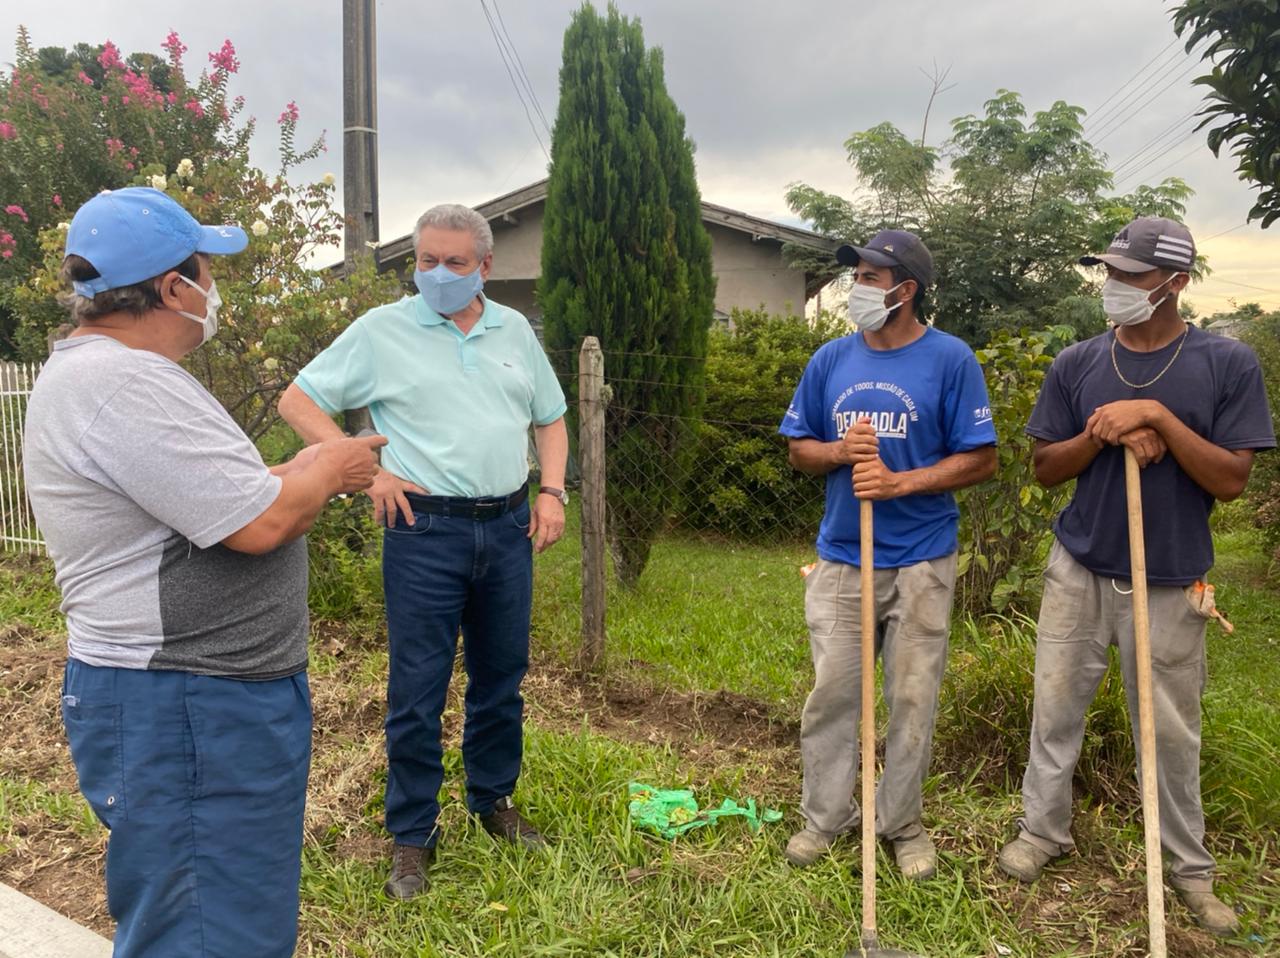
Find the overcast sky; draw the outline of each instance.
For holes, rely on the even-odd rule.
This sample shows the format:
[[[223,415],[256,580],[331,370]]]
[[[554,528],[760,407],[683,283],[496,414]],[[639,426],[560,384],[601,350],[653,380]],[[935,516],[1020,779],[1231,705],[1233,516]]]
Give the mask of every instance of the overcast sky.
[[[1200,72],[1174,41],[1167,4],[1148,0],[1077,0],[1067,5],[1007,0],[901,0],[893,4],[860,4],[844,0],[620,0],[623,13],[641,18],[647,44],[664,49],[668,88],[688,120],[704,200],[795,224],[782,196],[793,180],[849,196],[856,186],[841,145],[850,133],[887,120],[917,137],[931,85],[923,71],[949,67],[952,88],[938,98],[929,123],[929,142],[939,144],[952,118],[977,112],[1000,87],[1020,92],[1031,112],[1063,99],[1092,111],[1085,133],[1113,159],[1119,192],[1177,174],[1197,190],[1186,219],[1215,273],[1188,295],[1203,315],[1248,300],[1280,309],[1280,228],[1242,227],[1254,193],[1235,176],[1230,158],[1214,159],[1190,116],[1202,97],[1190,80]],[[379,0],[377,7],[382,240],[405,234],[420,211],[437,202],[480,203],[545,176],[547,162],[497,51],[480,0]],[[17,26],[25,23],[37,47],[112,40],[126,52],[159,50],[171,28],[189,45],[188,67],[199,67],[226,37],[234,42],[243,65],[231,88],[259,120],[253,160],[270,170],[278,160],[275,118],[290,99],[300,108],[299,142],[326,130],[330,151],[304,173],[341,175],[342,82],[340,1],[222,0],[213,4],[149,0],[4,2],[0,15],[0,61],[9,62]],[[486,0],[502,17],[548,121],[553,122],[563,33],[577,0]]]

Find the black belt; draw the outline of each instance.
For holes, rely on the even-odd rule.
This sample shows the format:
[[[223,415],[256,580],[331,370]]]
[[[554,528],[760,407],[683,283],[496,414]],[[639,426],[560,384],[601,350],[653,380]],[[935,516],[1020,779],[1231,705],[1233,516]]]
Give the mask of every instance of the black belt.
[[[517,508],[528,499],[528,485],[526,484],[512,494],[505,496],[474,498],[421,495],[413,493],[406,493],[406,498],[411,506],[416,512],[486,521],[500,516]]]

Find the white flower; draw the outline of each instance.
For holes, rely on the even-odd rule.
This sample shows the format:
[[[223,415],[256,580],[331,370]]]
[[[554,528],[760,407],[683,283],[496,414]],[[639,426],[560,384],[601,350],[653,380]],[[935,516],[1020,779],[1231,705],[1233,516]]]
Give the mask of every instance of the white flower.
[[[176,174],[179,178],[184,179],[189,178],[194,172],[194,162],[189,158],[183,158],[177,165]]]
[[[64,221],[57,224],[57,228],[61,231],[65,232],[69,230],[69,222]]]
[[[156,189],[162,191],[167,188],[167,177],[161,174],[151,176],[150,181],[151,186]]]
[[[186,187],[186,193],[190,194],[193,193],[194,187],[190,185]]]
[[[347,297],[341,297],[338,302],[338,305],[341,310],[346,310],[349,302]]]
[[[322,179],[323,183],[327,186],[333,186],[336,180],[334,173],[325,173]]]
[[[260,219],[255,221],[250,227],[251,231],[255,236],[260,237],[265,236],[269,231],[269,226],[262,220]]]
[[[281,251],[281,244],[277,243],[273,243],[270,248],[272,255],[279,255]]]
[[[269,357],[263,360],[263,366],[266,371],[273,372],[278,368],[279,364],[278,360],[273,357]]]

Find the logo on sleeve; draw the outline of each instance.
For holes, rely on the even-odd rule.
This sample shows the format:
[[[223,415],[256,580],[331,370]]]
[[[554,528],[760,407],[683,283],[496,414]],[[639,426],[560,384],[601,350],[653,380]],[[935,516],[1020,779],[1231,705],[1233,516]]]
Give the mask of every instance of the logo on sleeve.
[[[979,407],[975,407],[973,411],[974,415],[974,424],[979,425],[991,422],[993,417],[991,408],[988,406],[983,406]]]

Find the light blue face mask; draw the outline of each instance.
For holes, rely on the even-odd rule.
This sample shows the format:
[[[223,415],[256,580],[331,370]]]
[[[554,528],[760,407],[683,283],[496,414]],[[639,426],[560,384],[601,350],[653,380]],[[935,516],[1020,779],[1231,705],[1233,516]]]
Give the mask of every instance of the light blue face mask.
[[[440,315],[447,316],[463,311],[483,289],[484,281],[479,268],[468,274],[457,274],[442,264],[428,271],[415,270],[414,281],[428,307]]]

